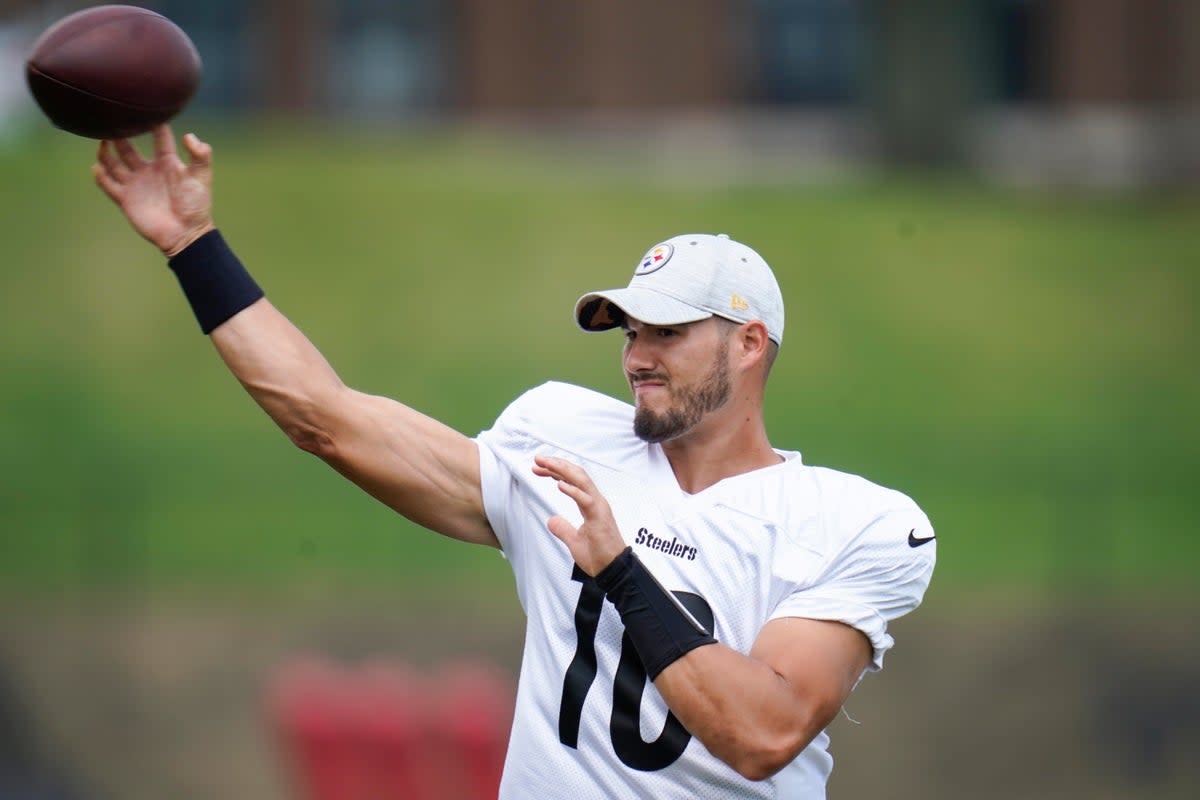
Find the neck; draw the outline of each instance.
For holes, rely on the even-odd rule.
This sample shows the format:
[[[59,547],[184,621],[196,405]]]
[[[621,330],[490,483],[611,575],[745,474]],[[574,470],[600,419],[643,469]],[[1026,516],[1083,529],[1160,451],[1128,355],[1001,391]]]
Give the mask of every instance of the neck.
[[[753,402],[731,402],[724,408],[709,414],[696,428],[681,436],[663,443],[662,447],[681,488],[690,494],[700,492],[725,478],[780,463],[782,459],[770,446],[761,412],[761,405]]]

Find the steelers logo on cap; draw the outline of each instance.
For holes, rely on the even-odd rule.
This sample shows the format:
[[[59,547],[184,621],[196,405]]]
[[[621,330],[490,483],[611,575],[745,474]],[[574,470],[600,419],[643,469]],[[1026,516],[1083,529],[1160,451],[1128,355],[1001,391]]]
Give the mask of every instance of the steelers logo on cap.
[[[666,264],[673,254],[673,246],[669,243],[661,243],[650,249],[639,263],[635,269],[635,276],[646,275],[656,271]]]

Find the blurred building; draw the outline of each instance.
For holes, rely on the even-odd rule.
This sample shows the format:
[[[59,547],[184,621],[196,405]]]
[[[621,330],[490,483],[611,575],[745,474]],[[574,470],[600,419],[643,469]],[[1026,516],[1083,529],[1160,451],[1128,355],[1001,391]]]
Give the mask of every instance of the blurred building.
[[[191,34],[205,59],[206,76],[197,104],[214,109],[333,115],[350,121],[437,117],[536,120],[637,118],[659,124],[700,116],[772,126],[779,147],[828,148],[832,157],[880,156],[907,163],[966,163],[1008,178],[1114,184],[1197,182],[1200,176],[1200,3],[1184,0],[655,0],[205,0],[155,0],[142,3],[171,17]],[[7,7],[31,9],[45,20],[87,3],[6,0]]]

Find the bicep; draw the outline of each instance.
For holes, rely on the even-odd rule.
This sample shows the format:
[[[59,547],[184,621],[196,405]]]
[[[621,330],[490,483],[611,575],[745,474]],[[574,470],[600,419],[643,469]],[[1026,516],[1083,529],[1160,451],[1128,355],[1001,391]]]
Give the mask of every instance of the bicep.
[[[485,515],[482,497],[478,446],[472,439],[434,419],[393,400],[345,388],[340,391],[327,424],[330,441],[322,458],[365,491],[414,522],[461,541],[500,547]]]
[[[447,426],[393,400],[358,392],[345,386],[314,344],[264,297],[212,331],[212,342],[237,379],[298,447],[315,454],[373,496],[415,522],[451,537],[468,542],[500,546],[484,515],[480,483],[479,454],[475,442]]]
[[[751,650],[750,656],[766,664],[785,681],[790,691],[822,720],[819,727],[823,728],[835,716],[869,664],[872,656],[872,645],[860,630],[839,622],[797,617],[785,617],[772,620],[762,628]]]

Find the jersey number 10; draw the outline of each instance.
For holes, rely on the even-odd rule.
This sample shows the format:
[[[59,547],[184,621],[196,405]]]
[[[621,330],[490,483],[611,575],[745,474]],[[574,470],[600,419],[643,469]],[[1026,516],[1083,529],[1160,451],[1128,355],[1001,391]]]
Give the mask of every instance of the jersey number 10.
[[[641,737],[639,719],[641,702],[648,676],[629,636],[624,634],[613,689],[613,707],[610,719],[610,736],[616,755],[628,767],[643,771],[658,771],[676,762],[692,737],[672,712],[668,713],[662,733],[653,741],[647,742]],[[576,565],[571,578],[583,584],[574,616],[578,645],[565,675],[559,717],[559,738],[562,743],[573,748],[578,748],[578,737],[584,702],[597,674],[595,639],[605,596],[595,581]],[[672,595],[708,630],[713,630],[714,616],[709,604],[697,594],[675,591]]]

